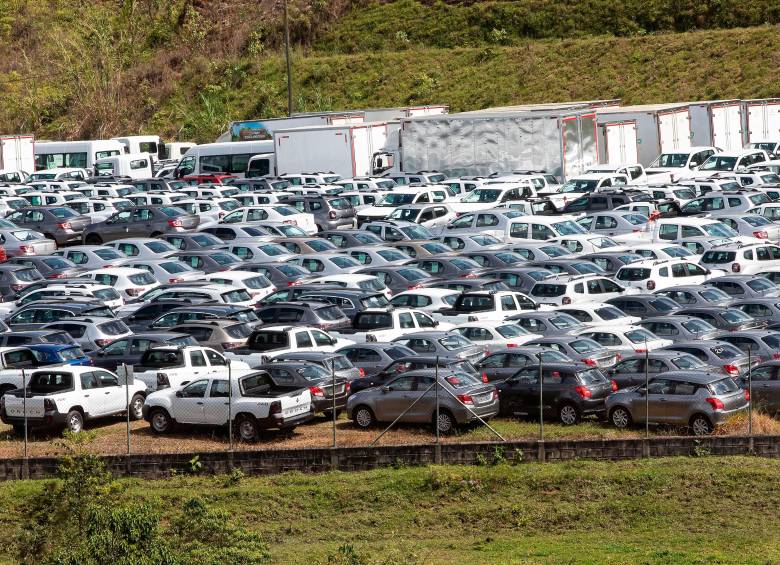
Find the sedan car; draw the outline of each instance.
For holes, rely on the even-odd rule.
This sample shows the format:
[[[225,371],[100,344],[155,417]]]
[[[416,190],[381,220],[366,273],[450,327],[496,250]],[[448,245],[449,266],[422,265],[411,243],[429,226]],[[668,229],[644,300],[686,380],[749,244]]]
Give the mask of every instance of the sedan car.
[[[699,307],[685,308],[676,312],[677,315],[692,316],[698,318],[707,322],[719,330],[730,331],[741,331],[745,330],[763,328],[766,323],[752,317],[741,310],[724,306]]]
[[[138,269],[146,271],[154,277],[156,281],[162,284],[167,283],[175,283],[187,281],[191,281],[202,278],[206,274],[202,271],[196,270],[183,262],[173,259],[165,258],[163,259],[129,260],[122,266],[134,269]]]
[[[764,216],[744,212],[739,214],[721,214],[713,215],[713,218],[723,223],[738,233],[739,235],[758,238],[777,242],[780,238],[780,226]]]
[[[176,232],[161,235],[160,239],[168,243],[178,250],[186,251],[197,249],[213,249],[224,245],[223,241],[212,234],[200,232]]]
[[[450,433],[458,426],[478,420],[475,414],[484,420],[499,414],[498,394],[494,385],[484,383],[468,373],[452,372],[439,374],[438,380],[430,370],[407,372],[378,388],[369,388],[350,396],[347,405],[348,416],[360,428],[369,428],[380,422],[392,422],[400,417],[400,422],[435,425],[440,433]],[[438,393],[434,390],[437,385],[442,389]]]
[[[362,230],[326,230],[319,233],[318,236],[330,242],[340,249],[347,249],[355,247],[363,247],[371,245],[379,245],[384,246],[386,243],[379,237],[372,233]]]
[[[105,246],[115,249],[129,258],[136,259],[159,259],[168,257],[178,251],[176,247],[165,241],[153,238],[129,238],[127,239],[118,239],[110,242]]]
[[[691,354],[707,365],[720,368],[722,372],[730,376],[736,377],[746,373],[750,365],[747,356],[737,347],[729,343],[719,340],[710,340],[706,341],[678,342],[661,349]],[[758,359],[750,361],[757,363]]]
[[[426,286],[433,281],[430,274],[420,269],[407,265],[402,266],[396,266],[370,267],[359,270],[357,274],[369,275],[376,278],[394,294],[409,290]]]
[[[442,357],[455,357],[466,360],[474,364],[486,355],[483,349],[457,333],[446,331],[419,331],[407,333],[393,340],[393,342],[407,347],[416,353],[428,355],[438,355]]]
[[[586,365],[603,369],[611,367],[620,359],[620,355],[608,349],[591,339],[583,337],[560,336],[531,340],[527,345],[533,347],[546,347],[565,355],[576,362],[580,362]]]
[[[223,250],[195,250],[191,251],[181,251],[174,254],[168,258],[180,261],[195,270],[202,271],[208,274],[228,270],[244,264],[241,259],[233,254]]]
[[[316,276],[325,276],[343,273],[354,273],[362,268],[362,264],[353,258],[337,252],[335,253],[326,253],[298,255],[286,260],[285,263],[299,266],[304,268]]]
[[[45,279],[58,279],[75,277],[84,272],[84,270],[80,268],[74,263],[65,258],[53,255],[33,256],[24,255],[11,258],[5,263],[9,265],[17,265],[35,268]]]
[[[731,416],[747,409],[749,402],[748,394],[730,377],[717,373],[708,373],[696,371],[678,371],[665,373],[651,379],[646,390],[643,386],[626,388],[617,391],[606,400],[606,405],[610,422],[619,429],[625,429],[636,423],[650,422],[654,424],[665,424],[688,427],[696,435],[706,435],[712,433],[716,427],[726,422]]]
[[[12,213],[6,218],[21,228],[41,233],[47,238],[55,241],[58,247],[75,241],[80,242],[83,232],[92,224],[89,216],[80,215],[71,208],[64,206],[30,206]]]
[[[720,306],[729,304],[733,299],[732,297],[721,290],[712,286],[708,286],[703,285],[685,285],[675,286],[656,291],[654,294],[658,296],[662,296],[674,301],[682,307],[693,306]]]
[[[316,364],[338,378],[347,380],[351,383],[365,375],[365,371],[353,365],[351,361],[344,355],[336,352],[331,353],[327,352],[311,351],[297,351],[279,355],[273,358],[272,363],[283,362],[303,362]],[[354,394],[354,390],[351,386],[350,391]]]
[[[195,229],[200,221],[199,216],[171,206],[136,206],[117,212],[105,220],[91,225],[84,230],[82,239],[85,244],[92,245],[99,245],[105,242],[128,237],[156,237],[166,233],[177,232]]]
[[[619,389],[645,384],[646,378],[656,377],[659,373],[684,370],[697,371],[712,371],[718,369],[706,364],[696,357],[688,353],[662,349],[644,353],[636,353],[627,355],[613,367],[606,371],[606,375],[615,381]]]
[[[765,277],[754,275],[727,275],[707,280],[704,284],[710,286],[720,289],[734,299],[764,297],[775,297],[780,296],[780,288]]]
[[[571,335],[587,329],[585,325],[570,315],[551,311],[527,311],[507,317],[507,320],[516,323],[528,332],[542,335],[546,337],[564,335]]]
[[[529,332],[520,326],[511,322],[495,322],[485,321],[483,322],[469,322],[457,325],[451,331],[459,334],[475,344],[482,347],[486,355],[495,351],[509,347],[519,347],[543,336]]]
[[[662,339],[640,326],[632,325],[619,326],[602,327],[586,330],[578,333],[578,335],[590,338],[609,349],[622,354],[655,350],[673,344],[670,339]]]
[[[282,288],[299,284],[311,278],[312,274],[307,270],[299,266],[285,263],[281,263],[263,262],[259,263],[253,262],[247,262],[240,265],[240,270],[258,273],[268,278],[275,287]]]
[[[56,251],[55,255],[63,257],[73,263],[78,267],[87,270],[118,266],[128,258],[121,253],[108,247],[100,245],[85,245],[69,247]]]
[[[34,255],[47,255],[55,252],[57,248],[56,242],[51,239],[47,239],[43,234],[33,231],[20,228],[13,229],[0,229],[0,245],[8,258],[14,257]]]
[[[673,341],[688,341],[713,339],[717,337],[718,329],[703,319],[693,316],[689,316],[680,314],[666,316],[645,318],[637,324],[659,337],[669,339]]]

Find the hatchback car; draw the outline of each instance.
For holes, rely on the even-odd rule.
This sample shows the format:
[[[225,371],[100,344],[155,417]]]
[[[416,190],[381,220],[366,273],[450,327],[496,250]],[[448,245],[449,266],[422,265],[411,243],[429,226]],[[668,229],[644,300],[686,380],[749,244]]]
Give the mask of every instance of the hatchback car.
[[[83,317],[74,317],[44,325],[42,329],[60,330],[68,333],[85,352],[93,351],[100,348],[117,339],[129,336],[132,332],[120,319],[95,316]]]
[[[526,345],[521,348],[508,348],[492,353],[477,363],[475,367],[482,377],[489,382],[505,380],[511,377],[521,369],[527,366],[539,366],[540,356],[543,364],[549,364],[574,363],[573,359],[558,351],[550,348]]]
[[[232,320],[210,319],[184,323],[170,328],[171,332],[191,335],[201,346],[210,347],[220,352],[244,347],[252,331],[251,327],[245,323]]]
[[[710,371],[718,369],[705,363],[693,355],[672,350],[665,350],[661,349],[650,352],[629,354],[625,356],[616,365],[605,372],[617,385],[619,389],[644,384],[647,378],[655,377],[660,373],[672,371]]]
[[[748,357],[738,348],[732,344],[719,340],[709,340],[705,341],[679,342],[663,348],[661,350],[689,353],[706,364],[720,369],[724,373],[733,377],[737,377],[747,372],[749,365]],[[759,359],[754,359],[752,363],[757,363]]]
[[[606,404],[610,422],[619,429],[625,429],[636,423],[647,422],[689,427],[695,436],[711,434],[716,427],[726,422],[731,416],[747,409],[749,402],[748,394],[731,378],[718,373],[707,373],[695,371],[678,371],[665,373],[651,379],[646,390],[643,386],[621,389],[607,399]]]

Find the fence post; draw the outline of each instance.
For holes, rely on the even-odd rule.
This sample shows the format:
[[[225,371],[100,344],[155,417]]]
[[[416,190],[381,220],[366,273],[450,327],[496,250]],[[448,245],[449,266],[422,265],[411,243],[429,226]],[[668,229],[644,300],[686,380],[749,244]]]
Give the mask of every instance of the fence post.
[[[754,454],[754,446],[752,408],[753,403],[752,388],[752,348],[748,346],[748,405],[749,420],[748,425],[748,454]]]
[[[337,418],[336,401],[336,381],[335,358],[331,359],[332,387],[332,447],[334,450],[337,446],[337,433],[336,422]]]
[[[645,421],[645,430],[644,453],[645,457],[650,457],[649,434],[649,424],[650,420],[649,409],[649,353],[646,338],[645,340],[645,406],[646,410]]]
[[[436,409],[435,426],[435,437],[434,460],[435,464],[441,464],[441,446],[440,441],[439,418],[440,403],[439,402],[439,357],[437,354],[434,368],[435,388],[435,405]]]
[[[131,455],[131,442],[130,419],[130,406],[129,383],[129,376],[127,371],[127,367],[124,362],[122,365],[125,380],[126,402],[127,409],[126,426],[126,447],[127,455]]]
[[[228,378],[228,429],[229,439],[228,462],[228,470],[233,471],[233,453],[234,449],[233,438],[233,428],[232,405],[232,367],[230,359],[226,359]]]
[[[23,397],[23,414],[24,430],[23,453],[22,476],[23,479],[29,479],[28,443],[28,416],[26,407],[27,391],[25,370],[22,368],[21,373]]]

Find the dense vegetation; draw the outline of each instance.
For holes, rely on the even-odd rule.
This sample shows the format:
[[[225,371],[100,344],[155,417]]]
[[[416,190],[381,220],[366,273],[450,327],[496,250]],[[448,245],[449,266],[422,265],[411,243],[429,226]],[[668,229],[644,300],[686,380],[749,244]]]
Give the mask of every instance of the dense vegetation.
[[[584,3],[544,0],[465,2],[290,0],[296,111],[306,111],[448,102],[455,111],[511,103],[619,97],[630,103],[728,97],[768,97],[780,95],[774,76],[780,64],[780,37],[772,24],[780,20],[780,4],[771,0],[651,1],[594,0]],[[67,0],[8,0],[0,3],[0,97],[0,132],[34,132],[41,138],[98,138],[124,133],[153,132],[172,138],[212,141],[233,119],[284,115],[286,108],[284,64],[279,51],[281,3],[274,0],[130,0],[77,3]]]
[[[766,563],[780,560],[780,518],[776,511],[780,498],[776,483],[780,461],[756,458],[713,458],[702,450],[697,457],[625,462],[574,462],[563,464],[517,464],[524,454],[499,451],[471,467],[396,468],[363,473],[293,474],[251,479],[239,473],[218,477],[199,477],[196,461],[191,474],[162,481],[108,480],[87,462],[76,462],[58,483],[14,482],[0,483],[1,522],[4,533],[0,561],[46,563],[257,563],[267,554],[271,563],[348,565],[432,563],[658,563]],[[81,531],[77,524],[87,516],[98,518]]]

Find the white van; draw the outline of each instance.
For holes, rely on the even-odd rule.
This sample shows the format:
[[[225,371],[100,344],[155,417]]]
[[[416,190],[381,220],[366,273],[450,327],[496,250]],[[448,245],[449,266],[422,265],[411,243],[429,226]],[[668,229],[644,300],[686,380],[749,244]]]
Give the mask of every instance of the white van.
[[[158,148],[158,156],[160,160],[179,160],[192,148],[197,144],[190,142],[169,142],[160,144]]]
[[[138,153],[136,154],[122,154],[96,160],[94,166],[94,176],[98,177],[103,176],[116,176],[129,177],[132,179],[147,179],[152,177],[152,159],[148,153]]]
[[[256,155],[274,152],[274,144],[272,140],[259,141],[229,142],[198,145],[189,149],[177,166],[174,175],[177,179],[188,175],[216,173],[220,172],[234,175],[241,178],[245,178],[249,160]]]
[[[161,144],[159,136],[155,135],[135,135],[137,136],[116,137],[112,139],[117,141],[123,145],[125,154],[146,154],[150,156],[153,161],[158,159],[158,153],[160,150]]]
[[[90,140],[86,141],[52,142],[39,142],[35,144],[35,164],[36,170],[43,170],[57,168],[75,168],[92,170],[96,160],[124,153],[124,146],[116,140]]]

